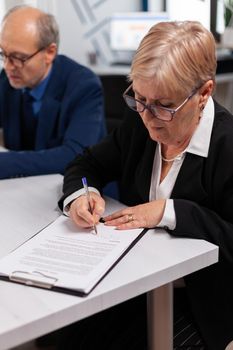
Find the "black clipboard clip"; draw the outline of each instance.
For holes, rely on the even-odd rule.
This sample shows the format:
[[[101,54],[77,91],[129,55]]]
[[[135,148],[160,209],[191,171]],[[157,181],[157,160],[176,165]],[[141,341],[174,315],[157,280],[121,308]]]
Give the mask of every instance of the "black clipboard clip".
[[[34,286],[48,289],[52,289],[57,281],[58,279],[54,277],[49,276],[38,271],[36,271],[30,272],[17,270],[12,272],[9,276],[10,281],[21,283],[30,286]]]

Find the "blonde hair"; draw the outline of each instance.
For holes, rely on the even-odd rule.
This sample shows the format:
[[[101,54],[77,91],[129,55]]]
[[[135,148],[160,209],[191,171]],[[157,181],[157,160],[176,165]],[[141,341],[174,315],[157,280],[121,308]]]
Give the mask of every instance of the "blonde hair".
[[[135,79],[152,80],[157,87],[168,93],[174,91],[182,93],[189,93],[192,89],[200,87],[205,82],[211,79],[215,81],[216,65],[216,50],[214,36],[198,22],[194,21],[186,21],[180,22],[161,22],[153,26],[142,40],[133,59],[129,76],[129,80],[132,81]]]

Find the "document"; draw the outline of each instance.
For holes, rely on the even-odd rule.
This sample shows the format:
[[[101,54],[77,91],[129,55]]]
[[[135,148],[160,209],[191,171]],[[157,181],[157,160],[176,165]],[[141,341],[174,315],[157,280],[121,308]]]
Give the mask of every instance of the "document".
[[[80,295],[87,295],[121,258],[137,241],[144,233],[145,231],[141,229],[125,230],[121,231],[103,224],[98,224],[98,234],[93,234],[93,229],[80,229],[68,217],[61,215],[58,219],[6,256],[0,260],[0,278],[32,286],[38,287]]]

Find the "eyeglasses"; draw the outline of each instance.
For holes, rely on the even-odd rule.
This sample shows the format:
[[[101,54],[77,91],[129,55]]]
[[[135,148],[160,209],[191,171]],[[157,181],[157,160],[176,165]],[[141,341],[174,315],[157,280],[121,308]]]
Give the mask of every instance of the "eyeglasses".
[[[198,89],[194,89],[191,93],[178,107],[174,109],[160,106],[153,104],[146,104],[143,102],[127,94],[132,88],[132,83],[126,90],[123,94],[123,97],[128,107],[133,110],[139,113],[142,113],[145,109],[149,110],[152,115],[156,118],[163,121],[170,122],[174,117],[175,113],[179,111],[196,93]]]
[[[9,54],[11,55],[7,55],[4,51],[0,51],[0,60],[3,61],[4,64],[7,58],[13,66],[14,65],[17,68],[23,68],[24,64],[30,59],[32,58],[40,52],[46,48],[43,48],[45,47],[41,48],[32,54],[26,57],[22,58],[20,58],[16,56]]]

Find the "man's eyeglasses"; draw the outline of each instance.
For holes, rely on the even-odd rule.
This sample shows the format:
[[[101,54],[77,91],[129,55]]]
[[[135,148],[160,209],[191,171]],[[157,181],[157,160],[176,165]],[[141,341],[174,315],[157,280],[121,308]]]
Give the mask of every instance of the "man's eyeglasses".
[[[195,95],[198,89],[193,90],[191,94],[176,108],[174,109],[160,106],[153,104],[146,104],[143,102],[127,94],[132,88],[132,83],[126,90],[123,94],[123,97],[128,107],[135,111],[139,113],[141,113],[146,109],[148,109],[153,116],[158,119],[161,120],[168,122],[172,121],[176,112],[177,112]]]
[[[40,52],[45,49],[44,47],[37,50],[37,51],[30,55],[26,57],[21,58],[11,54],[7,55],[4,51],[0,51],[0,60],[4,62],[3,63],[8,59],[12,65],[13,65],[17,68],[23,68],[24,64],[30,59],[32,58]]]

